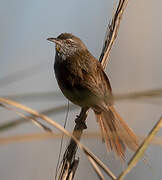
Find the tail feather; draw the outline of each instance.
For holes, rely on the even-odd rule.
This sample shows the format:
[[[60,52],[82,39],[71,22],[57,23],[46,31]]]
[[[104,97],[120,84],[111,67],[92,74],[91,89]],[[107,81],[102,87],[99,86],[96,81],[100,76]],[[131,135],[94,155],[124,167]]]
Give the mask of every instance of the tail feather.
[[[111,107],[110,105],[110,110],[111,110],[115,117],[119,122],[121,124],[122,128],[124,131],[124,133],[121,132],[121,135],[124,136],[125,142],[129,149],[133,150],[131,151],[135,151],[137,150],[139,146],[139,142],[137,137],[131,128],[129,127],[128,126],[121,116],[119,114],[112,105]]]
[[[117,112],[113,106],[109,106],[107,110],[100,112],[102,113],[97,112],[94,110],[96,116],[100,127],[102,136],[106,144],[108,151],[113,150],[117,153],[116,154],[124,160],[125,158],[125,152],[126,146],[130,149],[134,151],[138,148],[138,140],[136,136],[133,132],[124,121]]]

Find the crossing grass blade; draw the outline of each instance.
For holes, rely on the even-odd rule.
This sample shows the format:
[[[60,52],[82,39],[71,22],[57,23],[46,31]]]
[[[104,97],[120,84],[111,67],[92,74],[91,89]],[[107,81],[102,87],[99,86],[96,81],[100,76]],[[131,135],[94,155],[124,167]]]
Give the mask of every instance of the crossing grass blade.
[[[85,146],[81,143],[69,132],[65,129],[59,124],[45,115],[38,112],[28,107],[16,102],[9,99],[7,99],[0,97],[0,103],[4,105],[9,105],[17,108],[23,110],[36,118],[39,118],[43,120],[47,123],[63,132],[65,135],[71,138],[76,142],[78,146],[86,155],[89,160],[89,158],[93,159],[93,162],[97,164],[112,180],[116,179],[116,177],[109,169],[109,168],[104,165],[102,161],[97,157]],[[90,160],[91,165],[95,168],[92,162]]]
[[[128,165],[128,166],[121,174],[118,178],[117,180],[123,180],[127,173],[128,174],[130,172],[133,167],[134,167],[144,154],[144,153],[155,136],[156,134],[162,126],[162,118],[160,118],[160,119],[152,129],[141,145],[136,152],[129,162]]]

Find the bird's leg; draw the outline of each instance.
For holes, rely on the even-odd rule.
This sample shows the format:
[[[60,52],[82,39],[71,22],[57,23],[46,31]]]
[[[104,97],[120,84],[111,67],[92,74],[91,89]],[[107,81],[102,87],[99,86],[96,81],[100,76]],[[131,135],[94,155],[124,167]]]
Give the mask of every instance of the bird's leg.
[[[82,109],[81,107],[81,112],[80,113],[75,120],[76,124],[80,124],[81,125],[83,129],[87,129],[87,127],[85,121],[87,116],[87,112],[89,108],[87,107],[83,107]]]

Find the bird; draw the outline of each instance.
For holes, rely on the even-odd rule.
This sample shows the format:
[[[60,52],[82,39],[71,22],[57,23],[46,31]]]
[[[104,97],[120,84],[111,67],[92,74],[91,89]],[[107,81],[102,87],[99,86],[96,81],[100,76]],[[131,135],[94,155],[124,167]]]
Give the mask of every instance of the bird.
[[[112,89],[108,78],[101,64],[90,52],[80,38],[70,33],[61,33],[57,38],[52,37],[47,39],[55,44],[56,55],[55,53],[54,70],[56,79],[61,90],[65,97],[73,103],[80,106],[83,109],[87,109],[91,108],[93,110],[100,128],[102,137],[106,145],[107,151],[114,151],[119,158],[125,160],[125,153],[126,147],[135,152],[139,146],[139,142],[137,137],[131,128],[127,124],[115,109],[114,104]]]

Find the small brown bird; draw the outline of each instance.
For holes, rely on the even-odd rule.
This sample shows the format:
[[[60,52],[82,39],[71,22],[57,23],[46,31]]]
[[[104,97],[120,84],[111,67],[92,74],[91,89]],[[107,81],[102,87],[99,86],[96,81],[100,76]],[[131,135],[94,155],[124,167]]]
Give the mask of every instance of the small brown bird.
[[[47,40],[54,42],[56,45],[56,51],[54,67],[55,75],[59,86],[63,94],[73,103],[78,105],[83,108],[92,108],[97,118],[101,131],[104,140],[106,144],[108,150],[114,150],[118,156],[120,156],[123,160],[125,157],[125,147],[127,147],[134,151],[138,148],[138,141],[136,136],[116,111],[114,107],[113,108],[112,91],[111,86],[108,78],[104,71],[102,66],[98,60],[90,53],[83,42],[77,37],[69,33],[63,33],[56,38],[48,38]]]

